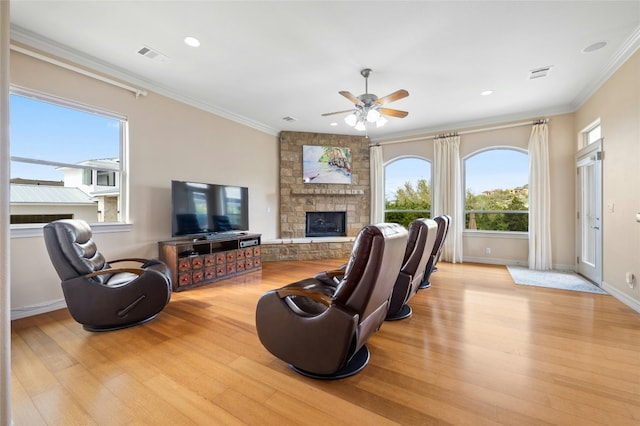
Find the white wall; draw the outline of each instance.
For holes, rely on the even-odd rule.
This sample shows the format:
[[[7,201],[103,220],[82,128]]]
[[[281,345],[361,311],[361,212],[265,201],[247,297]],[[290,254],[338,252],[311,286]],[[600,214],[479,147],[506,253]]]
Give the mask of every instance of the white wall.
[[[575,135],[595,120],[600,119],[603,141],[603,213],[602,222],[603,244],[603,280],[605,289],[636,309],[640,312],[640,287],[637,282],[632,289],[627,285],[625,274],[631,271],[640,280],[640,224],[636,220],[636,215],[640,211],[640,50],[636,52],[576,113]],[[613,211],[607,210],[607,205],[613,205]]]
[[[573,113],[549,117],[549,152],[551,167],[552,241],[553,261],[554,267],[562,269],[573,268],[575,256],[573,219],[574,205],[574,180],[573,176],[575,144]],[[488,234],[479,232],[468,231],[463,234],[463,255],[465,261],[504,264],[528,264],[528,241],[526,237],[512,234],[502,237],[497,233]],[[507,147],[527,149],[532,126],[527,125],[487,131],[482,131],[461,135],[460,154],[463,160],[473,154],[491,147]],[[401,157],[410,156],[418,156],[433,162],[433,139],[424,139],[419,140],[382,144],[384,164]],[[478,130],[482,128],[443,129],[444,132]],[[514,123],[497,123],[486,127],[497,127]],[[484,253],[486,248],[491,248],[491,254]],[[542,117],[532,117],[532,120]]]
[[[177,179],[246,186],[250,193],[250,227],[252,232],[262,233],[264,238],[271,239],[277,237],[278,187],[278,138],[153,93],[136,99],[132,93],[12,51],[11,56],[11,84],[38,91],[122,114],[128,117],[130,130],[130,220],[133,225],[130,231],[95,235],[99,248],[108,259],[132,256],[143,257],[157,256],[157,241],[170,239],[170,180]],[[26,312],[57,305],[63,300],[59,280],[51,265],[41,237],[11,239],[11,304],[13,318]]]

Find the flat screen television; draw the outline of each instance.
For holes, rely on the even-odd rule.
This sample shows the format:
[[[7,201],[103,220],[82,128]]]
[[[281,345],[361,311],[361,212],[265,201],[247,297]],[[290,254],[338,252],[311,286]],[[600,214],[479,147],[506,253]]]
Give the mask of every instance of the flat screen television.
[[[172,237],[187,236],[211,236],[218,233],[245,231],[249,230],[248,215],[248,188],[239,186],[180,181],[175,180],[171,182]]]

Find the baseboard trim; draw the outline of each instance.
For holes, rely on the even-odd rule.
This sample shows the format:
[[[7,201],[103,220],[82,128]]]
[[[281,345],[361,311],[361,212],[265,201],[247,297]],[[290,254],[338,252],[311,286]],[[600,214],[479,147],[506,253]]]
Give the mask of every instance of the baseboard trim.
[[[508,266],[528,266],[528,262],[519,260],[509,259],[492,258],[478,257],[471,257],[463,256],[463,262],[475,263],[486,264],[503,265]]]
[[[59,300],[44,304],[11,309],[11,320],[15,320],[32,316],[53,311],[68,308],[64,299]]]
[[[46,304],[11,309],[11,320],[15,320],[66,308],[66,303],[64,299],[60,299]],[[626,305],[640,314],[640,301],[632,298],[620,291],[615,287],[608,283],[603,281],[601,288],[612,296]],[[490,259],[479,257],[464,257],[462,262],[492,264],[510,266],[527,266],[527,262],[510,259]],[[559,270],[574,270],[568,265],[556,265],[555,268]]]
[[[612,285],[608,283],[603,281],[601,288],[612,296],[632,309],[640,314],[640,301],[637,300],[630,297],[626,294],[620,291]]]
[[[489,264],[509,266],[517,266],[528,267],[528,260],[505,259],[497,258],[475,257],[467,257],[463,257],[463,262],[477,263],[482,264]],[[563,271],[575,271],[575,265],[558,264],[554,264],[553,267],[554,270]]]

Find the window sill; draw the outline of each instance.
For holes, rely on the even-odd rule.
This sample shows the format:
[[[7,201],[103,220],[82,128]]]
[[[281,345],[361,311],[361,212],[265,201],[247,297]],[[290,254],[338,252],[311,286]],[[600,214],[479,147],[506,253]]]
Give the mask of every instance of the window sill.
[[[466,230],[462,232],[464,237],[479,238],[490,238],[513,239],[528,239],[528,232],[497,231],[470,230]]]
[[[30,224],[26,225],[10,225],[10,238],[23,238],[42,237],[43,233],[42,230],[45,224]],[[95,234],[103,233],[130,232],[133,224],[125,223],[96,223],[94,224],[90,224],[92,232]]]

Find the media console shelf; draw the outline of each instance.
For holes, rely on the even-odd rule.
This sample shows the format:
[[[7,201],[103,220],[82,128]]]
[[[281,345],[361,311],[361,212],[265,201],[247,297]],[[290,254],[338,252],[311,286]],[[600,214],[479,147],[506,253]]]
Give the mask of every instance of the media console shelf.
[[[180,291],[207,284],[227,278],[261,269],[260,234],[248,234],[217,235],[210,239],[203,240],[195,239],[162,241],[158,243],[160,260],[166,263],[171,271],[173,291]]]

